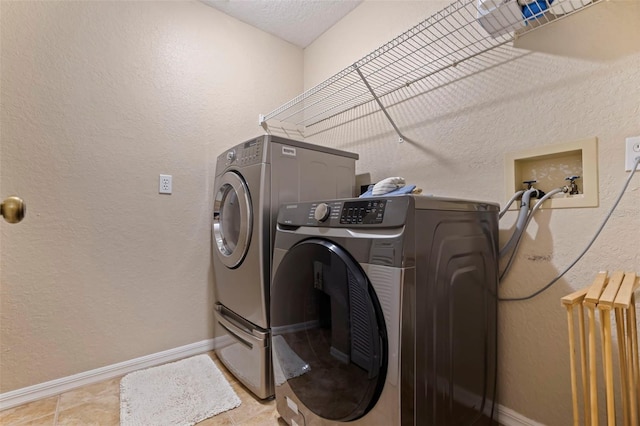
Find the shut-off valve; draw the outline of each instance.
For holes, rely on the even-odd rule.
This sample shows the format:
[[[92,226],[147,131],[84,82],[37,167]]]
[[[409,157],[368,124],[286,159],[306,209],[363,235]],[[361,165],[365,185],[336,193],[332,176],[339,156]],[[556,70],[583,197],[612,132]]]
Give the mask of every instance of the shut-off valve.
[[[545,192],[539,189],[535,188],[533,188],[533,184],[538,182],[536,181],[538,180],[529,180],[527,181],[523,181],[523,184],[527,186],[526,190],[528,191],[533,189],[534,191],[531,192],[531,197],[540,199],[541,198],[545,195]]]
[[[574,180],[581,178],[579,177],[581,176],[573,175],[566,178],[564,179],[570,182],[569,183],[566,187],[567,189],[568,190],[563,192],[568,192],[569,195],[574,195],[579,194],[579,190],[577,185]]]

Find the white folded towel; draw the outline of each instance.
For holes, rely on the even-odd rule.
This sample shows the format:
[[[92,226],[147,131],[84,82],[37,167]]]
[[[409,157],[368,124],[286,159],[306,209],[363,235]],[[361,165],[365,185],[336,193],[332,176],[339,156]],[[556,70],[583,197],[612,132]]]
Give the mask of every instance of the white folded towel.
[[[383,195],[387,193],[397,189],[405,186],[405,179],[402,177],[390,177],[386,178],[375,184],[372,190],[372,195],[375,196]]]

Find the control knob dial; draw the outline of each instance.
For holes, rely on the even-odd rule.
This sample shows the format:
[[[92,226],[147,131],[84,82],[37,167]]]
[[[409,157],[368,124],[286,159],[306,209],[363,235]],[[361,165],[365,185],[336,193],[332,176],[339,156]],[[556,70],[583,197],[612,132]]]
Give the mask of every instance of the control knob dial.
[[[235,150],[232,150],[227,152],[226,156],[228,163],[229,163],[233,162],[236,158],[236,154]]]
[[[327,220],[330,214],[331,210],[330,206],[328,204],[324,203],[319,203],[314,212],[314,218],[319,222],[323,222]]]

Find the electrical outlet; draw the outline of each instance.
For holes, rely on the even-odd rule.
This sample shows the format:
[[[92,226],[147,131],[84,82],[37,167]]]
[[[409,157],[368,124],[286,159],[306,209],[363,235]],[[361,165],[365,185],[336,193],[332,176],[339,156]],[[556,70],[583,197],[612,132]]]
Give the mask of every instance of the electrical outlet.
[[[171,194],[172,192],[172,176],[170,175],[165,175],[161,174],[159,178],[159,193],[162,194]]]
[[[640,136],[626,138],[625,164],[625,171],[631,171],[636,158],[636,157],[640,157]],[[640,170],[640,163],[636,169],[636,170]]]

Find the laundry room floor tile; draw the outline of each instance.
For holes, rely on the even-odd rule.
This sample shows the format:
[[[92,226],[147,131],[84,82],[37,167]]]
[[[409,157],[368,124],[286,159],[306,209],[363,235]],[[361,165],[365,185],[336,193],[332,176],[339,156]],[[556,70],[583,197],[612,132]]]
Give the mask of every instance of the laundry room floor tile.
[[[0,412],[0,424],[5,425],[15,425],[32,424],[43,425],[48,424],[53,425],[56,409],[58,402],[58,396],[54,396],[15,407]]]
[[[25,425],[36,426],[90,425],[109,426],[118,426],[120,421],[119,385],[122,377],[117,377],[105,381],[78,388],[61,394],[8,409],[0,412],[0,425],[21,426]],[[214,353],[209,351],[209,355],[227,379],[242,402],[241,406],[200,422],[196,426],[285,426],[286,424],[277,414],[275,400],[263,401],[256,398],[228,371]]]

